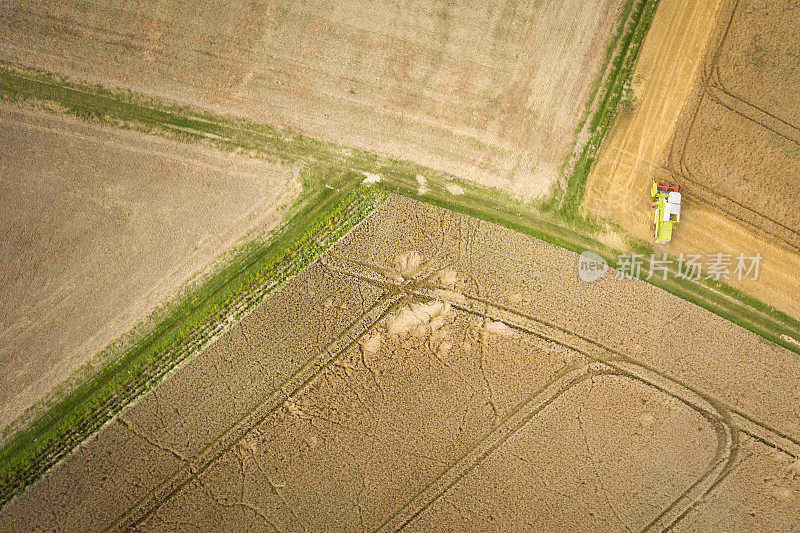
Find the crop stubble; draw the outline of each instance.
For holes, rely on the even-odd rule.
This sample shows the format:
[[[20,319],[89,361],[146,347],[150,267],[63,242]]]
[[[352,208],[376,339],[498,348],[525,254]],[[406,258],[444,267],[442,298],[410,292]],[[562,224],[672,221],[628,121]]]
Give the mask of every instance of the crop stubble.
[[[725,212],[732,218],[753,228],[796,252],[800,250],[797,209],[800,204],[800,183],[796,178],[800,165],[800,129],[790,86],[800,84],[800,58],[795,50],[797,6],[781,0],[758,3],[744,0],[726,2],[720,18],[718,34],[705,59],[703,78],[683,115],[670,153],[670,167],[687,181],[691,195]]]
[[[404,159],[526,197],[544,196],[561,176],[561,166],[573,149],[575,133],[604,59],[607,46],[623,12],[624,0],[561,2],[472,1],[442,4],[428,0],[360,3],[326,1],[210,2],[201,11],[190,1],[119,3],[105,1],[68,3],[44,0],[33,2],[6,2],[0,13],[0,58],[115,87],[123,87],[222,113],[243,116],[288,130]]]
[[[294,166],[235,156],[208,148],[87,124],[64,116],[58,117],[4,103],[1,107],[3,162],[0,176],[4,185],[0,290],[5,308],[0,347],[0,426],[7,423],[110,343],[146,316],[153,308],[174,296],[183,284],[209,267],[215,259],[241,239],[271,229],[280,221],[283,206],[290,205],[301,189]]]
[[[797,202],[800,197],[797,178],[800,136],[790,122],[795,111],[783,96],[761,110],[747,100],[760,91],[760,96],[751,102],[762,106],[759,99],[796,79],[797,71],[786,67],[788,43],[793,43],[792,8],[786,2],[770,1],[758,8],[751,2],[662,0],[635,70],[643,79],[639,109],[631,116],[620,116],[589,179],[584,207],[590,212],[614,220],[639,239],[651,240],[648,230],[652,215],[648,193],[651,176],[682,183],[685,201],[682,223],[669,246],[656,248],[677,257],[678,253],[723,253],[752,255],[758,252],[763,256],[759,280],[727,280],[731,285],[796,318],[800,316],[800,283],[795,273],[800,271]],[[766,47],[761,60],[751,58],[756,34]],[[770,13],[767,21],[752,16],[764,8]]]
[[[156,530],[190,526],[283,529],[332,525],[344,529],[369,529],[460,522],[465,512],[488,528],[524,527],[529,509],[552,509],[565,515],[583,514],[582,527],[644,527],[666,510],[661,526],[669,524],[688,510],[686,517],[703,516],[715,491],[735,489],[737,498],[758,497],[775,488],[769,477],[784,479],[793,453],[799,453],[798,400],[792,388],[798,377],[792,354],[695,306],[641,282],[608,279],[584,285],[575,274],[576,255],[499,227],[400,197],[392,197],[351,234],[128,412],[0,511],[0,525],[30,525],[58,519],[77,528],[106,525],[118,517],[117,526],[140,525]],[[758,438],[776,460],[755,471],[739,469],[740,444]],[[79,471],[86,486],[108,487],[108,478],[123,486],[101,498],[75,500],[77,492],[58,492]],[[761,509],[777,524],[797,519],[795,506]],[[781,485],[779,496],[797,502],[800,494],[793,478]],[[128,446],[149,450],[134,461],[115,462],[114,456],[130,457]],[[144,482],[139,480],[151,454],[160,466]],[[145,441],[119,442],[114,435],[127,430]],[[291,375],[307,361],[313,373]],[[548,530],[571,526],[568,521],[544,525]],[[505,475],[509,461],[519,463],[519,470]],[[399,254],[406,277],[394,265]],[[165,488],[146,493],[163,480]],[[480,492],[484,484],[500,492]]]

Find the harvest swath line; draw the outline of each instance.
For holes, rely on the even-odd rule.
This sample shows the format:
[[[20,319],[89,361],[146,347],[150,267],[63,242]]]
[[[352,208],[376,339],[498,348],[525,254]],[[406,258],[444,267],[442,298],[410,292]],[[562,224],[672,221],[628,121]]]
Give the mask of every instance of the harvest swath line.
[[[709,85],[720,90],[732,98],[740,101],[750,107],[788,126],[794,130],[800,131],[800,128],[776,115],[767,111],[761,107],[754,104],[741,97],[736,95],[725,87],[719,72],[719,61],[726,41],[730,33],[730,29],[736,17],[739,8],[740,0],[736,0],[722,37],[718,42],[711,67],[712,72],[711,79],[714,82],[709,84],[708,78],[704,82],[705,85]],[[742,116],[762,125],[759,122],[743,113]],[[787,139],[793,142],[798,143],[796,139]]]
[[[599,107],[591,119],[588,132],[589,136],[573,169],[572,175],[567,179],[567,187],[562,196],[557,190],[549,204],[554,204],[560,216],[575,225],[585,225],[589,223],[579,211],[585,194],[586,181],[603,139],[613,123],[625,84],[631,75],[643,40],[658,5],[658,0],[642,0],[634,10],[630,4],[630,26],[622,35],[621,47],[616,58],[612,62],[611,70],[605,84],[606,86]],[[629,22],[627,16],[623,26]]]
[[[800,128],[733,93],[724,86],[719,71],[719,63],[725,43],[728,38],[740,4],[740,0],[736,0],[725,23],[725,29],[717,40],[711,61],[706,65],[700,86],[703,95],[692,105],[689,126],[684,134],[674,139],[670,147],[669,172],[674,176],[678,176],[717,197],[724,198],[727,202],[717,202],[687,191],[689,196],[700,202],[712,207],[741,222],[780,241],[785,246],[795,251],[800,251],[800,246],[795,242],[800,236],[800,232],[793,228],[722,194],[703,182],[686,162],[687,148],[703,104],[707,99],[716,103],[769,131],[794,144],[800,145],[797,139],[788,135],[723,101],[709,89],[718,90],[732,99],[776,120],[795,131],[800,133]],[[731,204],[744,209],[759,219],[773,225],[772,231],[752,221],[748,221],[729,207]],[[775,225],[793,236],[789,238],[774,231]]]
[[[690,122],[690,127],[680,143],[681,147],[676,149],[674,143],[671,151],[677,154],[679,170],[670,169],[671,173],[680,177],[718,197],[725,199],[726,204],[716,202],[689,192],[689,196],[693,197],[697,200],[718,209],[731,217],[736,219],[779,240],[791,249],[800,251],[800,247],[785,236],[746,220],[725,205],[733,204],[744,209],[761,219],[786,231],[796,237],[800,237],[800,232],[792,228],[717,191],[712,187],[704,183],[691,168],[686,161],[686,154],[688,145],[703,103],[707,98],[745,117],[754,123],[795,143],[796,141],[785,136],[752,118],[745,115],[722,102],[706,91],[695,109]]]

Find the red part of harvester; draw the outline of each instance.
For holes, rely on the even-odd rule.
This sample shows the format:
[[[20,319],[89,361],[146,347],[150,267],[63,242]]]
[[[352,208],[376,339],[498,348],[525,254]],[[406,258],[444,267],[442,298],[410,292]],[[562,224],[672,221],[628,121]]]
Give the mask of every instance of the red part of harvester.
[[[666,182],[661,182],[656,180],[657,190],[665,192],[679,192],[680,187],[678,184],[672,185]]]

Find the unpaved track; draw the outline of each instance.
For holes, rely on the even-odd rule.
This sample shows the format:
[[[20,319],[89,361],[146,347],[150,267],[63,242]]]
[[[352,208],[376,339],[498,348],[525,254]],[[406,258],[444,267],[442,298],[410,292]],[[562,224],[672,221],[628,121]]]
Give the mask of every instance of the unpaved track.
[[[493,0],[443,3],[431,0],[344,2],[327,0],[250,2],[241,0],[205,2],[201,10],[190,0],[148,1],[122,4],[105,0],[95,2],[13,1],[0,3],[0,58],[118,87],[124,87],[227,114],[234,114],[311,136],[387,154],[525,196],[542,196],[560,176],[560,167],[573,148],[575,134],[610,39],[620,19],[624,0],[530,1]]]
[[[342,530],[447,529],[503,530],[535,527],[545,530],[656,528],[707,521],[729,504],[716,495],[733,491],[736,501],[758,501],[753,509],[734,504],[733,511],[757,514],[730,518],[782,528],[799,520],[800,480],[790,477],[789,465],[800,452],[800,400],[795,389],[800,370],[793,354],[696,306],[642,282],[605,279],[588,285],[576,279],[576,255],[500,227],[394,195],[351,234],[212,345],[0,511],[0,528],[65,527],[79,530],[109,526],[162,530],[192,528],[287,530],[334,528]],[[421,268],[414,272],[414,256],[404,256],[411,281],[399,282],[389,268],[410,249],[420,252]],[[767,460],[748,460],[754,445]],[[404,304],[418,301],[416,316]],[[564,520],[541,521],[544,513]],[[773,492],[784,500],[771,506]]]
[[[699,471],[712,460],[714,435],[698,414],[658,404],[659,394],[619,376],[601,374],[581,382],[509,438],[503,446],[480,463],[471,474],[424,510],[408,529],[412,531],[434,531],[446,523],[449,530],[618,530],[622,529],[641,530],[649,521],[640,517],[657,515],[686,485],[685,473]],[[644,431],[640,420],[648,420],[650,415],[659,419],[659,424]],[[669,440],[673,434],[692,435],[679,446]],[[595,508],[606,509],[604,516],[591,513]],[[631,448],[638,448],[643,453],[629,454]]]
[[[70,118],[4,104],[0,106],[0,180],[4,191],[0,219],[0,297],[3,303],[0,313],[0,428],[6,424],[166,300],[244,236],[272,228],[280,221],[282,210],[300,191],[294,167],[230,155],[208,148],[92,125]]]
[[[707,499],[699,503],[696,508],[674,531],[783,531],[790,530],[794,524],[786,524],[785,517],[797,513],[796,509],[798,504],[794,489],[796,474],[793,474],[787,459],[755,440],[747,439],[742,443],[740,456],[734,470]],[[765,476],[764,472],[774,472]]]
[[[736,3],[722,0],[662,0],[646,38],[635,73],[643,77],[639,109],[629,117],[621,113],[588,180],[584,209],[614,221],[634,236],[652,242],[649,226],[652,216],[648,194],[651,176],[678,181],[685,189],[682,222],[669,246],[656,248],[677,257],[679,253],[723,253],[752,255],[759,251],[763,258],[758,281],[730,279],[730,284],[796,318],[800,318],[800,250],[795,217],[799,205],[796,184],[797,155],[793,155],[793,142],[768,129],[728,131],[734,121],[712,122],[694,130],[694,139],[701,144],[691,147],[688,167],[685,161],[686,143],[699,102],[706,95],[705,109],[714,105],[714,56]],[[785,3],[770,0],[774,13],[781,12]],[[791,126],[779,125],[773,129],[793,135]],[[752,65],[742,74],[754,79]],[[772,82],[762,74],[759,80],[765,86]],[[726,74],[734,70],[726,62]],[[771,29],[783,23],[775,20]]]

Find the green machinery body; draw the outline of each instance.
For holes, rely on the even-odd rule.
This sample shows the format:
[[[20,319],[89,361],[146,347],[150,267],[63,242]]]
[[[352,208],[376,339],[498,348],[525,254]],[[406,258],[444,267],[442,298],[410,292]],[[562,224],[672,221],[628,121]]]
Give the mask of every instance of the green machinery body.
[[[651,230],[653,231],[656,243],[666,243],[671,240],[674,227],[680,220],[681,202],[681,194],[679,191],[679,185],[673,185],[653,179],[650,193],[654,216],[651,226]]]

